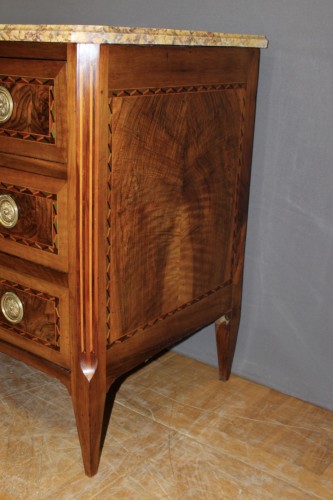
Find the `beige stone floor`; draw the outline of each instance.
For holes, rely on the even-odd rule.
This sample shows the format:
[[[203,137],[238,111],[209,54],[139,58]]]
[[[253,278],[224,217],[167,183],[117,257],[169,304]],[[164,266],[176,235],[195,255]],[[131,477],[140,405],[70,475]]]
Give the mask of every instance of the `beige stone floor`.
[[[15,499],[101,499],[182,499],[279,499],[333,499],[333,413],[279,393],[235,376],[227,383],[218,381],[216,369],[174,353],[167,353],[126,379],[117,394],[104,446],[98,475],[91,479],[84,475],[70,397],[64,387],[57,381],[0,353],[0,500]]]

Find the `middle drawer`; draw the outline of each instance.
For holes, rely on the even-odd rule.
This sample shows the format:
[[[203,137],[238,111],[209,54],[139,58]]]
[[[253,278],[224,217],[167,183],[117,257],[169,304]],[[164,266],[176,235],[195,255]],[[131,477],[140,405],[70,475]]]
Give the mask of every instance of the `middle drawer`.
[[[62,271],[68,271],[67,216],[67,185],[66,181],[47,177],[28,174],[20,171],[14,171],[4,168],[0,168],[0,250],[49,267]]]

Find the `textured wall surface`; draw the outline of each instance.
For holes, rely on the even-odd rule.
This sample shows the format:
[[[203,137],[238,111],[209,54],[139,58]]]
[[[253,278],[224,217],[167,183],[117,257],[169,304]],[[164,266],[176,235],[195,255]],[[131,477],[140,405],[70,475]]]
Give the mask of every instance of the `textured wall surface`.
[[[125,0],[121,2],[101,0],[59,0],[50,4],[42,0],[2,1],[1,23],[62,23],[168,27],[244,33],[264,33],[270,40],[270,48],[262,51],[253,162],[242,319],[233,370],[238,374],[320,405],[333,409],[333,287],[333,206],[331,190],[333,183],[333,51],[333,2],[329,0],[234,0],[169,0]],[[210,326],[177,347],[177,351],[216,365],[214,329]]]

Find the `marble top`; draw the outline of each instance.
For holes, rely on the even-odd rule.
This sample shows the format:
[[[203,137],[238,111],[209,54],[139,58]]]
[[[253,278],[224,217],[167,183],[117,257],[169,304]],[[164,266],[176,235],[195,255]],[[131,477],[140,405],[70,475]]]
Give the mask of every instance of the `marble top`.
[[[175,45],[198,46],[218,46],[243,47],[266,48],[268,44],[266,37],[262,35],[254,35],[222,33],[198,31],[192,31],[158,28],[119,27],[107,26],[73,25],[32,25],[2,24],[0,27],[0,41],[52,42],[75,43],[120,44],[151,45]]]

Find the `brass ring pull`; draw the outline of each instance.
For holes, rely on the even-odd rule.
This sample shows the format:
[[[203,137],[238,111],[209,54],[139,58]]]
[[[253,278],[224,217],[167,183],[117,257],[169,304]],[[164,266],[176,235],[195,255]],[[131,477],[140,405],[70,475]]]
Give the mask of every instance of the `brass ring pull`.
[[[8,228],[13,228],[17,224],[18,220],[18,208],[16,203],[14,199],[9,195],[0,195],[0,223],[3,227]]]
[[[3,86],[0,86],[0,124],[7,122],[11,117],[13,110],[13,100],[11,95],[7,88]]]
[[[24,313],[23,305],[19,297],[15,293],[11,292],[5,292],[1,299],[1,310],[6,319],[11,323],[16,324],[22,321]]]

